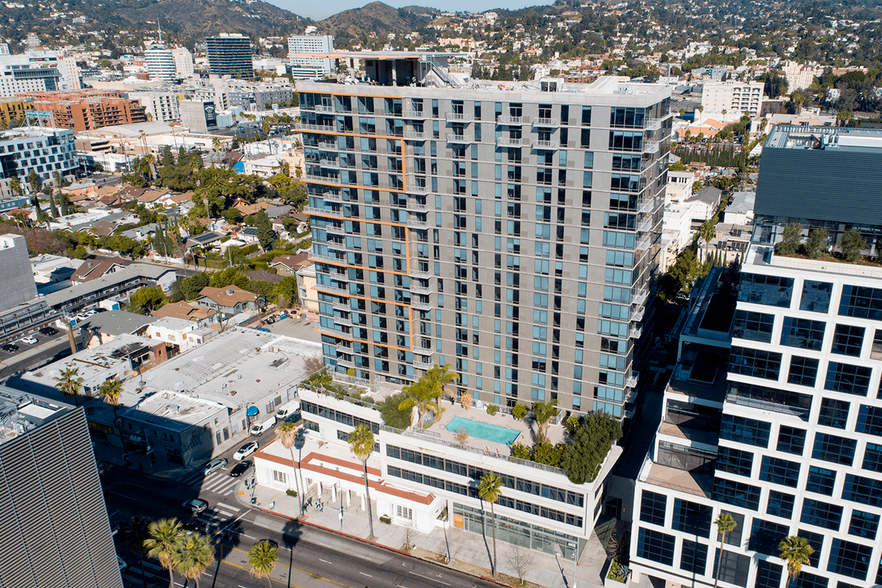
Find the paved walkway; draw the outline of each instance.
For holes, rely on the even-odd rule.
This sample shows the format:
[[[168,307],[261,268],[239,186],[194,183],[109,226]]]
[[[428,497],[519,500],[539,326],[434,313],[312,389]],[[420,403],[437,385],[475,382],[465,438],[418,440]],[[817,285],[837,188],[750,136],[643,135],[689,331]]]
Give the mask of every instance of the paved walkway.
[[[491,536],[486,537],[458,529],[445,530],[438,528],[427,534],[396,525],[380,523],[374,506],[374,531],[377,545],[408,552],[417,557],[443,564],[450,558],[450,565],[460,570],[486,578],[491,578],[490,561],[493,546]],[[597,535],[593,533],[576,569],[576,583],[573,582],[573,562],[535,551],[518,548],[501,541],[497,541],[500,581],[514,584],[518,578],[517,567],[526,570],[525,579],[533,585],[550,588],[573,588],[577,586],[594,588],[602,586],[601,574],[605,561],[605,554]],[[356,500],[341,510],[340,501],[333,502],[331,492],[326,490],[322,498],[323,507],[320,511],[314,505],[318,498],[313,490],[311,495],[313,506],[308,508],[302,522],[366,541],[369,534],[368,517]],[[252,490],[243,490],[237,496],[243,504],[288,518],[297,518],[299,499],[278,490],[258,485],[253,491],[254,503],[251,503]]]

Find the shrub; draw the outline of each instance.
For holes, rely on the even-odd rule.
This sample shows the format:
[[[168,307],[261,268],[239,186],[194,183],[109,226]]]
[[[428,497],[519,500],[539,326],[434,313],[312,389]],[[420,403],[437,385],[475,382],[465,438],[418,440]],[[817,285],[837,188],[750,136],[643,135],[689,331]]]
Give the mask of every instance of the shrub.
[[[607,577],[612,580],[623,583],[627,582],[627,569],[616,561],[612,560],[610,568]]]
[[[822,229],[816,229],[811,231],[804,245],[805,251],[808,257],[814,259],[818,258],[822,255],[827,252],[827,246],[828,234],[826,230]]]
[[[527,407],[521,403],[517,403],[512,409],[511,413],[514,418],[518,420],[522,420],[526,417],[527,413]]]
[[[562,451],[560,466],[565,470],[570,481],[576,484],[583,484],[594,480],[599,472],[601,466],[611,447],[622,435],[621,425],[613,417],[601,412],[594,412],[587,416],[583,423],[577,427],[570,441]]]
[[[532,450],[522,443],[514,443],[511,447],[511,456],[519,459],[528,460],[532,459]]]
[[[298,494],[296,490],[289,489],[285,491],[287,495],[292,497],[296,497],[299,495]]]
[[[846,261],[853,263],[861,259],[863,251],[868,247],[860,232],[856,229],[850,229],[843,234],[841,242],[841,247],[843,255]]]
[[[491,416],[495,415],[498,411],[498,407],[495,405],[493,405],[492,404],[487,406],[487,413]]]
[[[392,521],[390,516],[386,515],[381,515],[379,518],[380,522],[386,524],[391,524]]]
[[[801,243],[803,227],[800,223],[789,223],[784,227],[782,239],[776,246],[777,253],[784,255],[791,255],[797,252]]]

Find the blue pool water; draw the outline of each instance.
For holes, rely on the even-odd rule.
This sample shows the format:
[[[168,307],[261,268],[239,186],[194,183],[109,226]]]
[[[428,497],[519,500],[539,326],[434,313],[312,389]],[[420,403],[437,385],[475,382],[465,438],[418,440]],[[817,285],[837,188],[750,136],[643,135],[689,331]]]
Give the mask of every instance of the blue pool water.
[[[456,432],[461,428],[465,428],[471,437],[477,438],[501,444],[510,445],[516,440],[520,433],[516,430],[463,418],[457,416],[452,419],[445,429],[452,432]]]

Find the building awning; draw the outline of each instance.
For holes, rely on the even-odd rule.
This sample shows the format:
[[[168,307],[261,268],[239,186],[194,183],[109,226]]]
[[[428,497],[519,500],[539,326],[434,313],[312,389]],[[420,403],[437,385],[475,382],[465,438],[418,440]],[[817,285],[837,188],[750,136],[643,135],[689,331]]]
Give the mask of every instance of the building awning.
[[[257,416],[259,413],[259,409],[255,406],[249,406],[246,411],[246,415],[250,417]]]

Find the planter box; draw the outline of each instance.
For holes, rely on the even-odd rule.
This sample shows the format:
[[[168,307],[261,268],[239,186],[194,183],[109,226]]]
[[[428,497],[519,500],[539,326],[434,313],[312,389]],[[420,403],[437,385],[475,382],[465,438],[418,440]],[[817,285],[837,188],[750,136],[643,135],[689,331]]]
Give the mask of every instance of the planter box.
[[[625,588],[629,585],[631,572],[626,566],[618,565],[615,560],[611,560],[608,565],[604,567],[603,584],[605,588]],[[619,573],[618,578],[609,576],[614,566],[617,567]]]

